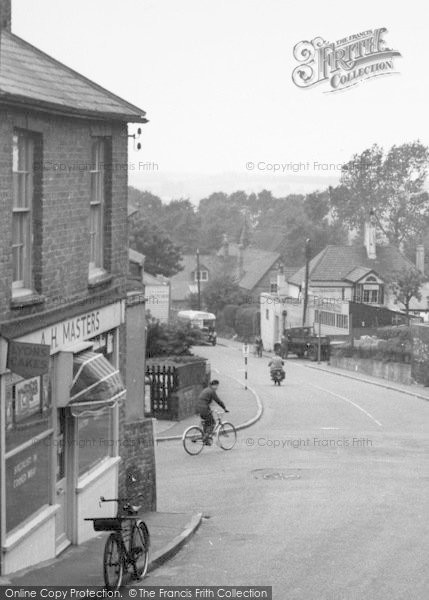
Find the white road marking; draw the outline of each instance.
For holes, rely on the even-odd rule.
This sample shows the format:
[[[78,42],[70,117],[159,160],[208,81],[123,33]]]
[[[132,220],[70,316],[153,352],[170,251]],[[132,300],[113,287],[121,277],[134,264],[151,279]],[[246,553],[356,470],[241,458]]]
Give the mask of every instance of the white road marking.
[[[351,404],[368,416],[371,420],[375,422],[378,426],[382,427],[382,424],[376,419],[367,411],[356,403],[352,401],[348,398],[344,396],[335,393],[329,390],[313,384],[308,383],[310,386],[330,394]]]
[[[321,427],[322,430],[338,430],[341,428],[337,427]]]

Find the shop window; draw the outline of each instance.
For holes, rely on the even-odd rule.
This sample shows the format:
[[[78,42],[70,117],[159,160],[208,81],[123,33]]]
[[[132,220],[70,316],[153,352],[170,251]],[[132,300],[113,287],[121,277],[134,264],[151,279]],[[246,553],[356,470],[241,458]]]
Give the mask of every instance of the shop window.
[[[51,428],[51,410],[48,389],[48,375],[40,376],[25,380],[15,374],[9,374],[6,378],[6,453],[16,449],[42,434]]]
[[[106,409],[101,412],[83,417],[77,418],[78,428],[79,468],[79,476],[84,474],[103,460],[111,456],[113,444],[112,429],[112,409]]]
[[[13,374],[8,374],[6,378],[5,390],[6,394],[6,528],[8,533],[50,502],[50,496],[52,431],[50,396],[48,388],[48,375],[25,380]]]

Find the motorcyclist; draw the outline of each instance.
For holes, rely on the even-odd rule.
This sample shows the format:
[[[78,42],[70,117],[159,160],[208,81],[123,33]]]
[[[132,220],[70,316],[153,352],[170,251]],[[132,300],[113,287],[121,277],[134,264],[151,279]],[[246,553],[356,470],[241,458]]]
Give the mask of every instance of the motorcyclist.
[[[280,355],[278,351],[277,351],[275,355],[270,361],[268,364],[269,368],[270,366],[270,372],[272,377],[274,371],[281,371],[282,375],[282,378],[285,374],[285,372],[283,368],[284,364],[284,362]]]

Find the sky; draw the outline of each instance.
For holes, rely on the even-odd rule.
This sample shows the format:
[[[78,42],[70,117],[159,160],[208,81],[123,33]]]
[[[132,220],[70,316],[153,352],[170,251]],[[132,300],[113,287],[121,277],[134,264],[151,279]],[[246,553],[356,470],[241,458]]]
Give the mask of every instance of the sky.
[[[167,201],[172,198],[189,197],[194,202],[216,191],[232,192],[239,189],[252,193],[268,188],[277,196],[323,189],[338,182],[339,165],[375,143],[387,148],[418,139],[429,146],[429,136],[427,115],[429,84],[427,29],[429,6],[424,0],[397,3],[363,0],[358,3],[280,0],[76,0],[69,2],[54,0],[13,0],[13,32],[84,75],[146,111],[149,123],[142,126],[141,151],[136,151],[131,139],[129,157],[129,184],[157,194]],[[330,93],[330,83],[322,83],[306,89],[298,87],[292,80],[292,72],[298,64],[292,53],[296,43],[318,37],[333,42],[361,32],[386,27],[385,45],[402,54],[394,59],[394,74],[368,79],[348,89]],[[138,126],[130,124],[129,133],[134,133]]]

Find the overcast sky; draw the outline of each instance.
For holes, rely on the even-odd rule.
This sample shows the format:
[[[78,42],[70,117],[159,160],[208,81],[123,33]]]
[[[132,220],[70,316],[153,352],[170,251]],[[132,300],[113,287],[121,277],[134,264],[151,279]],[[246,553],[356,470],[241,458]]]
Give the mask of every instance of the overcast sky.
[[[189,196],[195,201],[213,191],[243,189],[256,192],[266,187],[278,195],[320,188],[336,181],[338,172],[334,167],[326,171],[314,164],[340,164],[376,142],[385,147],[418,139],[429,145],[428,119],[429,55],[427,38],[429,9],[425,0],[402,2],[362,0],[358,3],[281,0],[76,0],[69,2],[54,0],[13,0],[13,32],[98,83],[145,110],[151,123],[143,126],[142,149],[139,153],[130,152],[130,183],[143,189],[149,189],[165,198]],[[403,54],[393,62],[398,74],[375,78],[359,84],[346,91],[327,93],[329,86],[325,84],[302,90],[292,82],[291,74],[297,64],[292,54],[295,43],[319,36],[331,42],[379,26],[389,30],[384,36],[387,46]],[[300,163],[310,163],[298,172],[271,173],[261,163]],[[251,171],[245,168],[248,161],[257,165]]]

